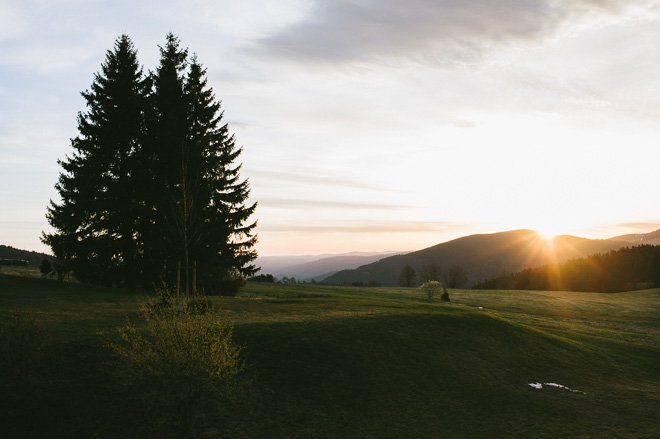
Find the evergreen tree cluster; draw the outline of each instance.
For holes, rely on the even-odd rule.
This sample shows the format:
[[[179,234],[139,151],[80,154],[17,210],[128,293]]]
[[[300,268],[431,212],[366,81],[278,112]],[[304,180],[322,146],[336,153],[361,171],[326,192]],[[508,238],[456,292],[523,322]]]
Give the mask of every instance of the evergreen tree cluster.
[[[617,292],[656,287],[660,287],[660,246],[641,245],[637,247],[620,249],[604,254],[593,255],[588,257],[571,260],[564,263],[547,265],[537,268],[524,270],[520,272],[478,283],[472,288],[479,289],[502,289],[584,291],[595,292]]]
[[[91,88],[83,93],[87,108],[78,115],[78,136],[72,140],[73,154],[58,162],[63,170],[56,185],[61,201],[51,202],[46,215],[55,232],[43,234],[42,240],[51,247],[56,257],[83,282],[131,287],[151,288],[162,283],[179,286],[186,292],[201,291],[212,293],[233,294],[244,278],[254,273],[255,222],[248,222],[257,205],[248,203],[249,184],[239,176],[240,164],[236,164],[241,152],[224,121],[220,103],[207,83],[206,70],[180,43],[176,36],[168,34],[165,46],[160,48],[160,62],[154,72],[144,73],[138,61],[136,49],[128,36],[122,35],[116,41],[113,49],[108,51],[100,72],[95,75]]]

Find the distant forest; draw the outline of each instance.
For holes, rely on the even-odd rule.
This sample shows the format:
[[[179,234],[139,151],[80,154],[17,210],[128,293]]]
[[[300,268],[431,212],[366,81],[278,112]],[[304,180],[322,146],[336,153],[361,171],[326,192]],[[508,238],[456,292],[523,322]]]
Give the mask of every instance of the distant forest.
[[[44,253],[32,251],[18,249],[13,247],[4,245],[0,245],[0,260],[23,260],[28,261],[29,265],[37,266],[45,259],[52,259],[53,257]]]
[[[587,291],[596,292],[617,292],[656,287],[660,287],[660,246],[643,245],[637,247],[620,249],[604,254],[598,254],[587,257],[571,260],[561,264],[551,264],[536,268],[523,270],[517,273],[508,275],[477,283],[473,289],[499,289]]]

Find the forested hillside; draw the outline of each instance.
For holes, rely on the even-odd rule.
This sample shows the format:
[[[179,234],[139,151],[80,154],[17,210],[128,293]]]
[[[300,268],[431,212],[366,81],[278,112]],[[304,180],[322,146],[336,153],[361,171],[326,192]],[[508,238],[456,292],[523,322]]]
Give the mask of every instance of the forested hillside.
[[[37,266],[41,263],[43,259],[52,259],[52,256],[43,253],[25,250],[18,249],[13,247],[4,245],[0,245],[0,259],[14,259],[27,260],[31,266]]]
[[[585,258],[571,260],[561,264],[552,264],[533,269],[527,269],[511,275],[499,277],[488,281],[479,283],[473,288],[482,289],[549,290],[575,291],[616,292],[651,288],[660,286],[660,246],[645,245],[637,247],[621,249],[604,254],[593,255]]]

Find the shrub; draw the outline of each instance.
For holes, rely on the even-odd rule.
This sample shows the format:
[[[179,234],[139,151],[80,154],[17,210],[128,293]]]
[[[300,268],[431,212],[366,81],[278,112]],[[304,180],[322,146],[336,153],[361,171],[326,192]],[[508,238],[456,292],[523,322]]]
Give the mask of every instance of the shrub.
[[[260,274],[249,278],[248,280],[253,282],[257,282],[274,283],[275,279],[273,275],[271,274]]]
[[[428,301],[431,301],[435,295],[440,293],[442,290],[442,286],[440,282],[436,281],[427,281],[420,286],[421,290],[426,293]]]
[[[447,289],[443,287],[443,292],[441,296],[441,301],[446,302],[450,302],[449,294],[448,293]]]
[[[6,372],[3,374],[14,380],[22,380],[26,379],[32,375],[35,366],[39,361],[41,357],[45,343],[45,331],[43,327],[32,314],[15,312],[10,317],[7,323],[0,328],[0,363]]]
[[[143,308],[144,329],[130,323],[120,329],[117,341],[110,345],[120,361],[115,371],[121,383],[128,386],[135,391],[160,435],[171,434],[177,437],[196,436],[204,419],[217,419],[222,407],[236,394],[239,384],[239,375],[243,368],[240,356],[241,350],[232,341],[233,328],[208,306],[209,301],[202,298],[191,299],[163,294]]]
[[[173,294],[167,286],[163,284],[163,287],[157,290],[157,296],[153,299],[146,302],[141,309],[142,314],[147,320],[152,317],[178,316],[187,314],[200,315],[216,311],[214,305],[208,297],[201,295],[189,296]]]
[[[53,270],[53,268],[51,262],[47,259],[43,259],[39,267],[39,269],[43,277],[46,278]]]
[[[245,280],[241,273],[236,270],[221,270],[217,272],[208,274],[207,273],[205,286],[203,290],[207,294],[212,295],[233,296],[237,295],[241,287],[245,284]]]

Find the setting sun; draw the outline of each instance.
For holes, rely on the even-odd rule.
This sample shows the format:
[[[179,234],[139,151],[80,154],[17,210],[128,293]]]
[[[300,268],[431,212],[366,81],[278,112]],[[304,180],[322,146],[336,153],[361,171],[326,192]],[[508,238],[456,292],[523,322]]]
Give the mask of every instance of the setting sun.
[[[562,234],[557,227],[548,226],[546,227],[539,227],[535,228],[535,231],[544,239],[549,241]]]

